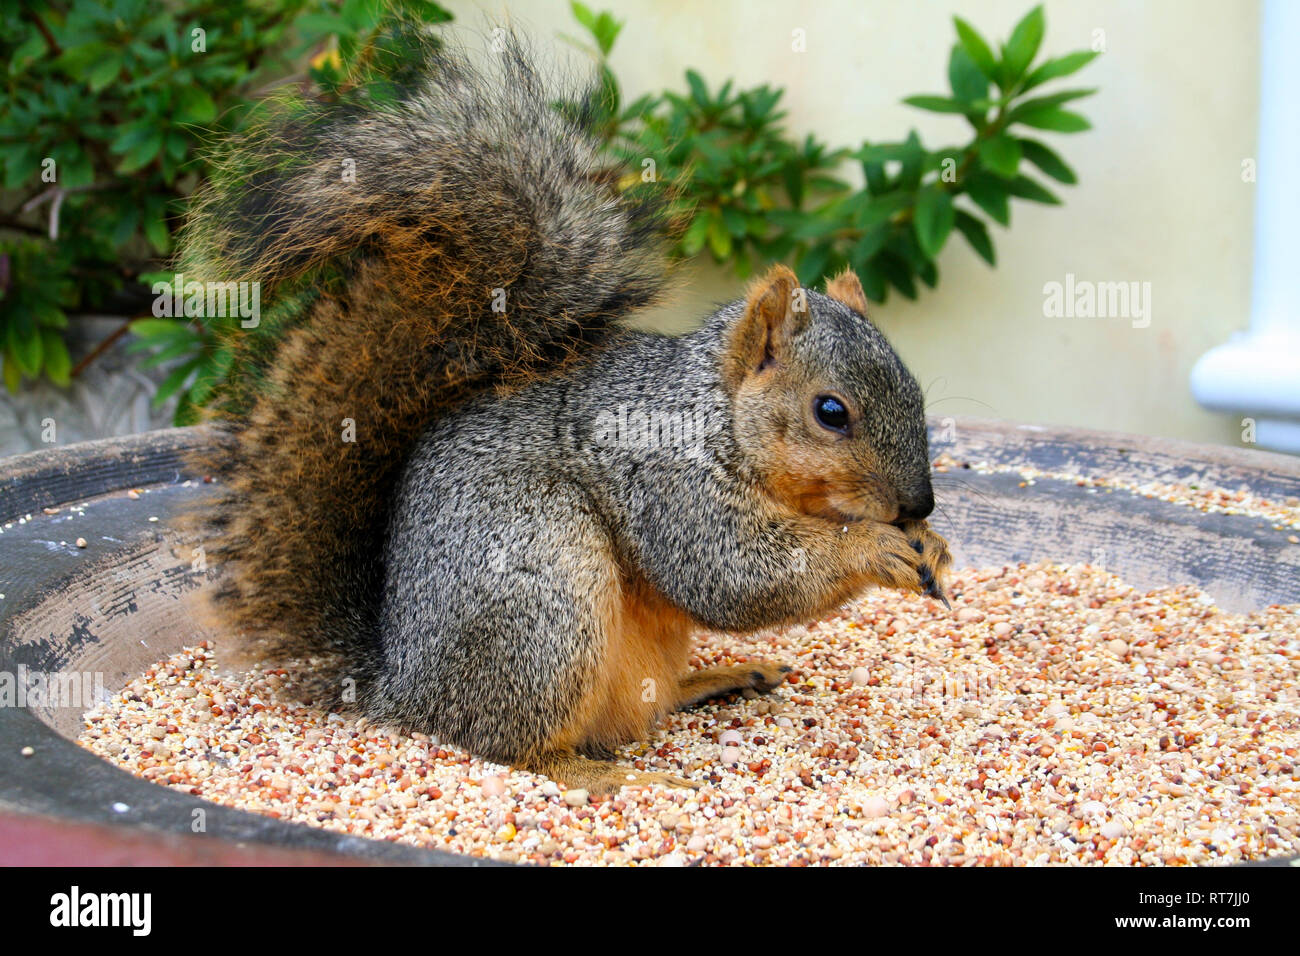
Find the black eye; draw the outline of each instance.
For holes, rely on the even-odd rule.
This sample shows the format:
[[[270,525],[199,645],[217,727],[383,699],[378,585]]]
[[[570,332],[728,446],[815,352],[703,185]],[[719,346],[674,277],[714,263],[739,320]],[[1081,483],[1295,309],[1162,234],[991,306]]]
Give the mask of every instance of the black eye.
[[[847,432],[849,421],[849,414],[847,409],[841,401],[833,396],[827,395],[817,396],[814,402],[814,412],[819,424],[830,430],[842,433]]]

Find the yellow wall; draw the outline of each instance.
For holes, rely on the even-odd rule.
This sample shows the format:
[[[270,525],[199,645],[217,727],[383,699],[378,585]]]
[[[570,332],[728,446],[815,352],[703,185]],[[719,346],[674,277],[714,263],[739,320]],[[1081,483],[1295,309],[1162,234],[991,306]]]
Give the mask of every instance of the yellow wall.
[[[1057,189],[1066,205],[1053,208],[1015,200],[1010,231],[992,225],[999,265],[989,269],[955,233],[939,258],[940,285],[913,303],[896,294],[872,313],[927,389],[932,414],[974,415],[1240,444],[1239,418],[1200,410],[1190,395],[1186,378],[1197,357],[1248,324],[1254,185],[1242,181],[1242,160],[1253,156],[1256,142],[1259,7],[1255,2],[1210,0],[1048,0],[1044,51],[1052,55],[1089,47],[1103,30],[1106,52],[1068,83],[1101,88],[1079,105],[1095,129],[1074,135],[1041,134],[1079,173],[1080,185]],[[962,143],[969,128],[961,118],[924,113],[898,102],[910,93],[945,92],[953,12],[972,22],[986,37],[1004,39],[1032,0],[842,0],[794,3],[771,0],[590,0],[627,22],[612,61],[629,97],[666,87],[684,89],[683,71],[696,68],[714,85],[731,76],[744,86],[765,82],[785,87],[790,129],[814,132],[834,145],[900,138],[914,125],[928,146]],[[1151,283],[1151,323],[1136,329],[1128,319],[1045,318],[1043,286],[1067,275],[1097,282],[1134,281]],[[444,0],[463,28],[482,32],[485,15],[509,9],[513,20],[543,42],[559,32],[577,33],[562,0],[515,0],[509,4]],[[709,266],[689,269],[686,286],[663,319],[681,325],[740,293],[740,281]],[[806,30],[807,53],[791,52],[795,28]]]

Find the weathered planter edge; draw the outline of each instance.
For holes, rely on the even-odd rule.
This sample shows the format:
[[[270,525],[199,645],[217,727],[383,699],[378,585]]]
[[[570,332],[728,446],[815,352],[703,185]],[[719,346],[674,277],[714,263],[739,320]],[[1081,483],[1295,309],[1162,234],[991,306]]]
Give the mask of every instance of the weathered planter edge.
[[[339,854],[340,861],[440,865],[482,865],[490,862],[443,852],[348,836],[222,807],[144,782],[79,748],[26,712],[0,709],[0,809],[123,827],[171,839],[176,830],[154,826],[151,810],[164,807],[170,812],[201,806],[213,818],[215,834],[205,839],[238,847],[246,841]],[[133,486],[178,482],[192,476],[185,465],[185,453],[202,446],[210,433],[207,426],[163,430],[33,452],[0,460],[0,521],[9,521],[37,510]],[[1054,449],[1066,444],[1101,450],[1102,461],[1117,455],[1126,467],[1153,476],[1174,472],[1188,460],[1213,467],[1225,486],[1254,479],[1295,495],[1300,489],[1300,458],[1260,451],[1073,429],[1050,428],[978,419],[953,418],[931,420],[961,431],[965,448],[986,451],[989,459],[1050,467],[1055,461]],[[43,800],[28,786],[13,784],[36,768],[19,754],[22,746],[35,742],[59,759],[71,783],[74,777],[79,785],[60,791],[62,800]],[[68,798],[70,793],[86,789],[86,776],[99,777],[105,773],[117,789],[128,780],[135,796],[128,818],[115,818],[99,805]],[[0,607],[0,625],[26,608]],[[1286,865],[1286,858],[1276,858],[1254,865]],[[945,443],[936,440],[933,451],[942,451]]]

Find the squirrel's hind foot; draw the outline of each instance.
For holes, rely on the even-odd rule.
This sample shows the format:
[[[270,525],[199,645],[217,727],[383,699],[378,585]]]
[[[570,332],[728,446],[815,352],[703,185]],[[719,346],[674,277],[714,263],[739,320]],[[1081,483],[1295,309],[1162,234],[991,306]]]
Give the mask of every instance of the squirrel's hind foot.
[[[679,681],[674,709],[684,709],[709,699],[744,690],[753,690],[759,693],[770,692],[782,684],[792,669],[787,666],[767,661],[755,661],[746,664],[712,668],[687,674]]]
[[[582,789],[593,795],[607,795],[616,793],[624,786],[662,786],[698,789],[700,784],[673,775],[661,772],[640,771],[609,761],[588,759],[572,753],[546,754],[521,762],[518,766],[522,769],[542,774],[565,785],[568,789]]]

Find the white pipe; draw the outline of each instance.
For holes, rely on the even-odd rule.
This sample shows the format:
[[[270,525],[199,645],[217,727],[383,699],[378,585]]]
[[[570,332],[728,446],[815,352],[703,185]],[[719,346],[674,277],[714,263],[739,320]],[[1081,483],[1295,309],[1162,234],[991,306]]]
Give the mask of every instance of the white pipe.
[[[1264,0],[1261,20],[1260,107],[1250,328],[1202,356],[1189,376],[1192,392],[1200,404],[1213,410],[1235,412],[1256,420],[1255,441],[1266,448],[1300,454],[1300,306],[1295,293],[1296,272],[1300,265],[1300,176],[1295,175],[1294,164],[1300,153],[1300,60],[1300,4],[1288,0]]]

